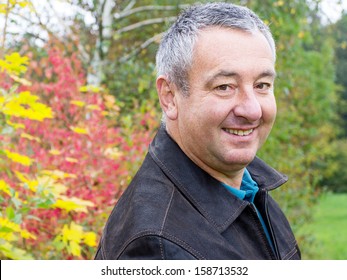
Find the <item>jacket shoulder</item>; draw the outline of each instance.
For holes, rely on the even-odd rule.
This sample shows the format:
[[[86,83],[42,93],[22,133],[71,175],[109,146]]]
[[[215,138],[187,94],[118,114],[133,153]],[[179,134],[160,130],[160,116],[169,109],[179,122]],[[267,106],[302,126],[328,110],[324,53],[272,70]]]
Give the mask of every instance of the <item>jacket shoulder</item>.
[[[184,249],[168,238],[163,238],[163,230],[168,211],[175,192],[177,191],[172,183],[166,177],[153,161],[150,156],[147,155],[141,167],[115,206],[105,226],[99,248],[95,258],[98,259],[129,259],[133,258],[142,259],[164,259],[168,256],[177,257],[182,257],[186,254]]]
[[[106,255],[102,248],[100,247],[94,259],[100,260],[107,259],[132,260],[181,260],[183,259],[188,260],[192,260],[196,259],[193,255],[183,248],[175,243],[161,236],[155,235],[145,235],[147,236],[142,236],[130,242],[122,252],[118,256],[113,256],[112,253],[110,255]]]

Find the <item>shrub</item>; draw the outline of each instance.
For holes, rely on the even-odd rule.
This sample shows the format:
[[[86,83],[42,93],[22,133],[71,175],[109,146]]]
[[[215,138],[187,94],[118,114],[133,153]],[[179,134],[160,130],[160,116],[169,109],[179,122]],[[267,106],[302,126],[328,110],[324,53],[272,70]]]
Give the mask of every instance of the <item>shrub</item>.
[[[119,119],[119,108],[114,97],[109,95],[104,89],[86,85],[80,62],[74,56],[66,59],[58,49],[52,49],[44,59],[45,71],[34,67],[40,64],[33,63],[29,72],[34,76],[42,72],[41,82],[29,82],[18,76],[14,77],[8,70],[4,75],[7,81],[2,84],[2,120],[1,173],[0,190],[4,195],[0,202],[2,207],[0,253],[7,258],[16,259],[30,258],[53,259],[92,258],[94,253],[100,232],[111,209],[128,183],[145,153],[155,127],[157,123],[155,114],[150,105],[144,107],[131,118]],[[18,55],[18,60],[23,59],[21,66],[26,67],[28,60]]]

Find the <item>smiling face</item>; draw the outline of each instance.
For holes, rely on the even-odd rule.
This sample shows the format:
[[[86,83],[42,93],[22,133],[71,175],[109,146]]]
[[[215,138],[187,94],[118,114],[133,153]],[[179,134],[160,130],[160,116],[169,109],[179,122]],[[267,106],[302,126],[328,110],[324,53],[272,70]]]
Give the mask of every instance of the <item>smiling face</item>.
[[[274,64],[275,60],[269,44],[260,32],[250,33],[242,31],[213,27],[200,32],[194,49],[193,60],[188,79],[189,87],[189,96],[185,96],[173,85],[166,81],[164,77],[158,78],[159,84],[158,88],[162,106],[167,116],[167,129],[169,133],[191,160],[214,177],[228,184],[236,185],[240,184],[244,168],[253,160],[257,152],[268,136],[275,120],[276,112],[276,104],[273,89],[275,74]],[[170,92],[166,97],[171,96],[171,101],[163,101],[160,90],[165,82]]]

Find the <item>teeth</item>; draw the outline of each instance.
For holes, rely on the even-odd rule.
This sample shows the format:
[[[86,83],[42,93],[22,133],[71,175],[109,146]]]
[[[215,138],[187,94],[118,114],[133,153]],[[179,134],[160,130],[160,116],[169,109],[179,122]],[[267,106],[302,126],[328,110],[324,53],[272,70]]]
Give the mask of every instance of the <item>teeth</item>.
[[[237,130],[229,129],[225,128],[224,130],[229,133],[232,134],[242,136],[246,136],[252,133],[253,131],[253,129],[245,130]]]

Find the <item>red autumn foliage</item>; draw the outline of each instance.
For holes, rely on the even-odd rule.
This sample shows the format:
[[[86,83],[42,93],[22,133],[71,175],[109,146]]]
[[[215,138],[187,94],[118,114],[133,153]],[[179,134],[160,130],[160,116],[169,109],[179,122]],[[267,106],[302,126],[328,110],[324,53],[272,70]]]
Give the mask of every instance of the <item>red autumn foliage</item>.
[[[38,163],[30,167],[12,167],[28,175],[36,174],[38,170],[59,170],[75,176],[61,180],[64,185],[68,187],[67,196],[90,201],[94,204],[87,213],[54,209],[34,209],[29,213],[40,219],[26,220],[23,224],[27,230],[35,234],[38,238],[27,243],[28,250],[39,258],[52,258],[52,246],[46,246],[52,241],[64,224],[68,224],[73,221],[84,226],[87,231],[94,231],[100,236],[101,231],[109,212],[133,175],[145,154],[157,123],[155,113],[150,111],[144,114],[138,113],[133,113],[131,128],[121,127],[119,110],[113,98],[102,90],[98,92],[79,90],[87,83],[81,65],[76,56],[64,57],[59,49],[53,49],[48,52],[48,57],[42,59],[42,65],[46,65],[43,72],[39,62],[35,61],[29,67],[31,77],[32,85],[20,88],[39,96],[41,101],[51,107],[54,114],[54,119],[46,119],[41,122],[27,119],[15,121],[25,124],[25,129],[19,129],[18,133],[25,133],[36,138],[31,139],[19,137],[14,148],[16,152],[28,155]],[[66,252],[61,258],[72,258]],[[83,258],[91,258],[93,255],[84,255]]]

